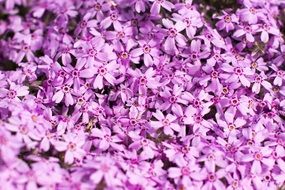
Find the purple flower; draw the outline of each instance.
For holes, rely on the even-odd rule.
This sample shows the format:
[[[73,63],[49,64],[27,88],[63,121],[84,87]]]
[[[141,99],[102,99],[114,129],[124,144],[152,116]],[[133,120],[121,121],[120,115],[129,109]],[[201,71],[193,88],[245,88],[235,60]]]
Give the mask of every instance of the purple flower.
[[[225,79],[226,79],[226,81],[231,83],[240,81],[239,82],[244,86],[247,87],[249,87],[251,82],[250,81],[247,77],[253,75],[253,73],[250,68],[246,67],[247,66],[238,65],[238,63],[233,62],[232,65],[227,64],[223,64],[223,66],[221,69],[228,73],[221,74],[221,77]]]
[[[132,57],[136,58],[141,56],[142,55],[143,55],[143,59],[144,63],[147,67],[152,65],[159,60],[155,59],[159,55],[159,51],[156,47],[157,43],[153,40],[152,40],[148,42],[144,40],[140,40],[142,41],[138,41],[138,42],[140,46],[141,47],[133,49],[130,53],[131,57]]]
[[[246,41],[249,42],[253,43],[255,40],[254,35],[257,31],[258,27],[257,25],[245,25],[243,26],[238,29],[233,33],[233,37],[236,38],[240,39],[241,37],[245,37]]]
[[[170,2],[166,0],[148,0],[152,2],[153,2],[152,7],[151,5],[150,13],[155,16],[159,14],[161,7],[162,7],[167,10],[170,11],[171,11],[172,8],[174,8],[174,5]]]
[[[207,1],[179,0],[92,0],[79,1],[67,0],[62,1],[48,0],[0,0],[0,172],[1,189],[124,189],[137,190],[145,188],[151,190],[200,189],[204,190],[265,189],[282,189],[285,180],[284,143],[285,90],[284,81],[285,40],[282,35],[284,24],[282,18],[285,3],[281,1],[244,0],[229,4],[221,1],[219,5]]]
[[[186,44],[186,38],[181,34],[180,33],[184,28],[183,22],[179,21],[174,24],[171,20],[167,19],[163,19],[162,22],[163,26],[166,28],[165,31],[168,34],[164,43],[164,47],[165,51],[171,54],[177,54],[178,52],[178,50],[176,44],[176,42],[178,46],[185,46]]]
[[[58,151],[65,151],[65,155],[64,160],[65,163],[70,164],[74,163],[75,159],[81,160],[85,154],[85,152],[82,148],[83,144],[85,143],[85,139],[83,135],[77,135],[69,133],[63,136],[63,140],[61,141],[57,141],[53,142],[53,144]]]
[[[119,143],[123,141],[116,135],[111,136],[111,132],[109,128],[103,127],[105,128],[101,128],[100,130],[96,128],[92,129],[92,136],[97,137],[101,139],[99,144],[99,148],[104,151],[105,150],[107,150],[110,146],[115,149],[120,150],[124,149],[123,148],[123,146],[117,143]]]
[[[115,62],[114,61],[104,64],[96,65],[96,67],[94,68],[97,75],[93,83],[93,87],[96,89],[97,88],[102,89],[104,87],[103,80],[104,78],[109,84],[114,85],[116,80],[114,76],[112,75],[119,67],[119,65]]]
[[[153,115],[158,121],[151,121],[150,123],[153,128],[157,130],[158,129],[162,127],[163,127],[163,130],[166,135],[170,135],[173,136],[174,131],[179,132],[180,128],[180,126],[174,122],[177,118],[173,115],[169,114],[165,116],[163,114],[161,111],[157,110],[155,114],[154,112]]]
[[[235,29],[235,24],[238,24],[238,17],[234,14],[227,14],[224,10],[223,12],[223,16],[218,16],[216,17],[220,20],[216,23],[217,28],[220,30],[226,30],[224,31],[229,32]]]
[[[262,42],[267,43],[269,40],[269,34],[276,36],[279,36],[280,35],[280,31],[276,28],[272,26],[265,24],[263,24],[257,31],[257,32],[261,32],[261,34],[260,38]]]
[[[256,93],[257,95],[260,91],[260,87],[263,86],[266,90],[270,91],[272,89],[272,85],[267,81],[265,79],[265,74],[263,73],[259,74],[261,75],[256,75],[254,78],[254,83],[252,87],[252,91]]]
[[[251,153],[246,155],[243,155],[242,160],[244,162],[252,162],[252,164],[250,168],[251,173],[256,174],[256,175],[259,174],[263,171],[262,167],[263,165],[267,167],[268,170],[272,169],[272,168],[274,164],[274,161],[271,157],[270,159],[271,151],[273,151],[269,148],[267,147],[263,147],[259,150],[255,150]]]

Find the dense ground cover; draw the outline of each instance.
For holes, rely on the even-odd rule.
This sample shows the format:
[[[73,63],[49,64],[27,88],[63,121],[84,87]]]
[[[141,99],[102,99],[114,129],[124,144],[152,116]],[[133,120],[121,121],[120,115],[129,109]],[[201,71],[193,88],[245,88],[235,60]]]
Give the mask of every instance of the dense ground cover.
[[[55,189],[59,190],[120,189],[137,190],[141,189],[226,190],[240,189],[273,190],[283,187],[285,179],[285,51],[284,36],[285,2],[281,0],[203,0],[199,1],[181,0],[0,0],[0,189],[9,190]]]

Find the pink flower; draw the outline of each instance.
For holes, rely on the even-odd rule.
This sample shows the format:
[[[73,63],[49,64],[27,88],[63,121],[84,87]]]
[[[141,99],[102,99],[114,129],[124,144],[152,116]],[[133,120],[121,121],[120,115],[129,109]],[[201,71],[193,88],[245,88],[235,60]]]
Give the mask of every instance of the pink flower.
[[[220,76],[226,80],[226,82],[234,83],[232,82],[237,82],[239,81],[243,86],[248,87],[250,86],[251,82],[247,77],[253,75],[253,73],[251,69],[245,65],[240,65],[239,63],[233,62],[232,61],[232,65],[227,64],[223,64],[222,68],[221,69],[227,73],[220,74],[222,75]]]
[[[235,137],[238,133],[239,128],[245,125],[246,124],[246,120],[243,119],[238,117],[238,118],[235,119],[233,115],[231,113],[227,112],[226,112],[224,116],[225,118],[225,122],[218,113],[217,115],[216,113],[217,120],[217,124],[221,127],[222,127],[226,135],[226,137],[230,136],[234,136]]]
[[[252,91],[257,94],[260,92],[260,87],[263,86],[266,90],[271,91],[272,87],[272,86],[269,82],[265,80],[266,78],[266,76],[262,71],[261,74],[257,75],[255,75],[254,79],[254,83],[252,87]]]
[[[157,42],[156,42],[153,40],[148,41],[142,40],[138,41],[138,42],[140,46],[141,47],[133,49],[130,53],[132,59],[132,57],[136,58],[141,56],[142,54],[143,56],[144,63],[147,67],[152,65],[156,62],[158,61],[156,57],[158,57],[159,53],[159,50],[156,48]]]
[[[174,5],[170,2],[167,0],[148,0],[152,2],[153,2],[152,7],[151,5],[150,13],[155,16],[158,15],[159,15],[159,14],[161,7],[165,8],[166,10],[171,11],[172,8],[174,8]]]
[[[241,28],[236,30],[233,35],[234,38],[238,38],[238,39],[244,36],[245,36],[245,40],[246,38],[247,42],[249,42],[253,43],[255,40],[254,36],[253,35],[257,32],[258,26],[259,25],[246,25],[242,27]]]
[[[24,86],[18,85],[13,82],[8,81],[9,85],[9,89],[1,88],[0,91],[0,97],[5,98],[9,101],[16,100],[16,101],[20,101],[19,97],[23,97],[29,94],[29,88],[26,86]]]
[[[179,22],[183,21],[183,24],[186,31],[187,37],[190,39],[194,38],[195,34],[196,34],[198,29],[202,27],[203,25],[202,18],[201,20],[200,15],[197,11],[197,15],[193,14],[194,10],[190,11],[188,11],[183,14],[178,14],[174,13],[173,16],[174,17],[173,20],[177,21],[175,22]]]
[[[267,43],[269,40],[269,34],[276,36],[279,36],[280,34],[280,32],[276,27],[265,24],[264,24],[262,25],[261,25],[257,31],[257,32],[261,32],[261,34],[260,38],[262,42]]]
[[[67,85],[62,85],[60,89],[58,89],[58,91],[54,93],[53,98],[52,96],[52,101],[56,102],[54,103],[60,103],[64,98],[65,105],[73,105],[74,103],[74,99],[72,95],[72,90],[70,86],[71,85],[65,84]]]
[[[253,162],[249,165],[250,167],[251,174],[252,173],[257,175],[262,173],[260,172],[264,172],[264,171],[263,167],[266,166],[266,170],[268,171],[272,169],[273,166],[275,161],[270,157],[272,150],[268,147],[261,147],[259,151],[259,149],[252,150],[254,151],[250,153],[242,156],[241,160],[244,162]]]
[[[100,156],[102,157],[97,157],[96,160],[97,161],[94,165],[94,162],[87,163],[86,166],[89,168],[96,169],[90,176],[90,178],[93,183],[97,185],[103,178],[109,187],[115,186],[120,184],[120,180],[117,178],[116,177],[118,173],[118,169],[115,164],[115,162],[109,157],[111,156],[103,156],[105,157]]]
[[[173,122],[177,119],[174,115],[170,114],[167,114],[165,117],[163,114],[160,110],[158,110],[152,115],[159,121],[150,121],[150,125],[155,129],[157,130],[162,127],[163,127],[163,130],[166,135],[170,135],[173,136],[174,132],[178,132],[180,131],[180,127],[177,123]]]
[[[101,139],[99,143],[99,149],[103,150],[104,151],[108,149],[109,149],[110,146],[115,149],[118,150],[123,150],[124,146],[118,143],[122,142],[118,135],[111,135],[111,131],[110,129],[106,127],[102,127],[101,129],[96,128],[92,129],[92,136],[96,137]]]
[[[240,19],[243,21],[248,22],[248,24],[256,24],[258,21],[258,19],[262,19],[266,17],[265,16],[264,13],[262,9],[256,9],[250,1],[245,1],[244,6],[245,4],[246,8],[241,9],[239,13],[240,13]]]
[[[185,46],[186,44],[186,39],[180,32],[185,28],[182,22],[180,21],[179,21],[174,24],[171,20],[167,19],[163,19],[162,22],[163,26],[166,27],[165,32],[167,33],[167,37],[164,43],[164,48],[167,53],[173,54],[177,54],[178,52],[178,50],[176,44],[176,42],[178,46]]]
[[[200,172],[200,168],[199,167],[194,161],[195,160],[187,162],[183,160],[177,160],[175,163],[179,166],[177,167],[170,167],[168,170],[168,175],[169,177],[177,180],[181,179],[181,182],[184,187],[190,188],[190,187],[194,189],[194,188],[198,188],[197,183],[194,179],[195,179],[195,176],[194,176],[196,172]]]
[[[116,11],[110,11],[109,15],[104,18],[100,23],[100,26],[104,29],[106,29],[109,28],[112,24],[115,29],[122,28],[122,26],[120,22],[123,18],[121,18],[122,16]]]
[[[56,150],[61,151],[65,151],[65,155],[64,160],[65,163],[70,164],[74,163],[75,159],[81,160],[84,156],[85,155],[85,151],[82,148],[85,142],[85,137],[81,134],[76,135],[76,134],[69,133],[64,135],[62,140],[53,142],[53,144]]]
[[[223,12],[223,16],[218,16],[216,17],[220,20],[216,23],[216,27],[220,30],[225,30],[226,32],[230,32],[230,31],[235,29],[235,24],[238,24],[238,17],[234,14],[229,14],[224,11],[221,12]]]
[[[278,86],[282,86],[283,80],[285,80],[285,71],[277,69],[278,68],[274,65],[271,66],[271,68],[276,72],[272,75],[270,76],[275,77],[273,81],[273,84]]]
[[[165,99],[164,100],[163,103],[158,102],[157,105],[158,103],[157,107],[164,111],[169,109],[171,106],[171,110],[173,110],[178,107],[181,105],[179,104],[187,105],[187,101],[181,98],[184,89],[183,88],[183,87],[176,84],[173,87],[173,89],[168,89],[170,88],[165,87],[163,91],[161,91],[160,96]]]
[[[86,13],[88,14],[85,14],[81,21],[77,26],[75,32],[76,35],[82,34],[84,36],[87,34],[88,30],[88,28],[92,28],[97,26],[97,20],[93,19],[90,18],[92,18],[92,14],[90,13]]]
[[[115,85],[116,78],[113,75],[114,73],[118,71],[119,65],[114,61],[112,61],[105,64],[96,64],[95,68],[94,68],[97,75],[93,83],[93,87],[96,89],[103,89],[104,85],[104,80],[102,79],[105,79],[109,84],[114,85]]]
[[[154,156],[156,155],[156,151],[157,149],[155,145],[155,143],[150,140],[140,136],[134,132],[132,133],[129,134],[129,135],[132,139],[134,142],[129,145],[129,148],[137,151],[142,150],[140,154],[140,157],[144,160],[150,159],[155,157]]]

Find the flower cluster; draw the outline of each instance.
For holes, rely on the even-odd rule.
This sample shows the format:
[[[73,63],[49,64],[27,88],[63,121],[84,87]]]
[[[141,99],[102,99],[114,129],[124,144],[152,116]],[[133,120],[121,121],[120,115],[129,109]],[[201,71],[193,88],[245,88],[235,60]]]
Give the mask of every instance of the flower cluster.
[[[0,0],[0,174],[1,188],[6,190],[21,189],[63,190],[124,189],[136,190],[143,189],[231,190],[238,189],[255,190],[274,190],[282,187],[285,182],[285,47],[283,32],[284,0],[244,0],[234,1],[229,8],[217,9],[207,1],[175,0]]]

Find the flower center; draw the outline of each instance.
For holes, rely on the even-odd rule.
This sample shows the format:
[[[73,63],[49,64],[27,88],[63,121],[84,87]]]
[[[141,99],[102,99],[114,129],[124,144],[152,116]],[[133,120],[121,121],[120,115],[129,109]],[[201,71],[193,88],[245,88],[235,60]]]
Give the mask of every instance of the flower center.
[[[122,52],[121,55],[122,60],[123,59],[127,59],[129,56],[127,52]]]
[[[215,159],[215,155],[211,153],[211,155],[210,153],[207,157],[207,159],[210,161]]]
[[[72,76],[75,78],[79,76],[79,71],[77,70],[73,70],[72,72]]]
[[[142,146],[147,146],[148,144],[148,140],[147,139],[143,139],[141,142]]]
[[[224,95],[228,94],[229,92],[228,88],[227,87],[223,87],[222,91]]]
[[[267,181],[270,181],[271,180],[271,176],[269,175],[267,175],[263,178]]]
[[[96,3],[94,6],[94,8],[96,11],[100,11],[102,7],[100,3]]]
[[[131,22],[132,27],[133,26],[137,26],[138,24],[138,20],[136,19],[132,19]]]
[[[110,167],[106,164],[102,164],[100,168],[100,170],[104,173],[108,173],[110,169]]]
[[[85,102],[85,98],[83,97],[79,97],[77,101],[79,102],[77,103],[81,105]]]
[[[221,59],[221,58],[220,54],[216,54],[218,53],[214,54],[214,58],[216,61]]]
[[[80,112],[85,113],[89,110],[88,109],[87,106],[83,106],[80,108]]]
[[[66,76],[65,75],[65,72],[62,70],[60,70],[58,74],[62,77]]]
[[[163,126],[168,126],[170,123],[168,119],[164,119],[162,123],[163,123]]]
[[[172,96],[171,96],[169,100],[171,102],[169,103],[173,103],[172,104],[176,102],[177,98],[178,97]]]
[[[195,122],[197,123],[201,123],[202,121],[202,116],[199,114],[195,116]]]
[[[272,155],[274,159],[278,159],[279,157],[276,151],[274,150],[272,153]]]
[[[26,135],[29,131],[27,127],[28,126],[20,125],[19,128],[19,132],[24,135]]]
[[[275,113],[271,111],[272,112],[268,112],[267,115],[267,117],[272,118],[275,116]]]
[[[252,8],[249,9],[249,12],[252,14],[256,14],[256,9],[252,7]]]
[[[68,150],[73,151],[75,151],[76,148],[76,144],[72,142],[71,141],[68,145]]]
[[[62,89],[64,93],[69,93],[70,91],[70,87],[67,85],[65,85],[65,87],[64,85]]]
[[[237,127],[232,123],[230,123],[228,127],[231,132],[233,130]]]
[[[208,179],[210,182],[214,182],[217,178],[215,174],[213,173],[209,173],[208,175]]]
[[[140,78],[140,83],[141,85],[145,85],[147,81],[145,76],[144,76]]]
[[[284,142],[283,140],[279,138],[277,141],[278,144],[282,146],[283,146]]]
[[[192,52],[191,54],[191,58],[194,60],[196,60],[198,57],[198,53],[196,52]]]
[[[252,140],[248,140],[247,145],[252,146],[254,143]]]
[[[80,26],[81,28],[85,28],[87,25],[87,23],[84,19],[82,22],[81,20]]]
[[[243,69],[239,67],[238,67],[234,68],[234,70],[235,74],[240,76],[241,75],[243,74]]]
[[[252,68],[256,69],[258,65],[256,62],[253,62],[251,65]]]
[[[38,119],[36,115],[32,115],[31,118],[33,122],[37,122],[37,118]]]
[[[118,15],[116,13],[112,13],[110,16],[110,17],[112,21],[116,21],[118,19]]]
[[[232,187],[235,188],[237,188],[239,186],[239,182],[236,180],[235,179],[232,183]]]
[[[150,53],[151,49],[151,47],[147,44],[146,43],[143,47],[143,52],[147,54]]]
[[[183,22],[185,22],[188,27],[191,26],[191,20],[189,18],[185,18],[184,17]]]
[[[181,149],[181,151],[183,154],[187,154],[189,151],[189,147],[185,146],[184,145]]]
[[[168,31],[168,35],[171,37],[176,37],[177,33],[177,30],[174,28],[170,28]]]
[[[14,99],[16,96],[16,91],[14,90],[9,90],[8,95],[9,100],[10,99]]]
[[[196,99],[193,101],[193,105],[196,109],[197,108],[201,106],[201,104],[200,100]]]
[[[229,15],[225,15],[227,16],[224,16],[224,20],[226,23],[230,23],[232,21],[230,16]]]
[[[244,28],[247,33],[251,33],[252,31],[251,27],[249,26],[247,26]]]
[[[239,100],[236,98],[232,98],[231,101],[231,105],[233,106],[237,106],[239,104]]]
[[[131,119],[130,122],[131,125],[135,125],[136,124],[136,120],[135,119]]]
[[[95,55],[97,53],[96,50],[92,49],[89,49],[88,52],[89,56],[91,57]]]
[[[29,46],[25,44],[24,46],[23,44],[22,50],[25,51],[29,50],[31,48]]]
[[[208,33],[205,35],[208,40],[211,40],[213,37],[213,35],[209,33]]]
[[[256,83],[260,83],[262,80],[262,79],[259,75],[255,77],[255,81]]]
[[[277,71],[277,75],[280,77],[284,77],[284,72],[282,70],[278,70],[280,71]]]
[[[182,167],[181,170],[182,175],[187,176],[190,174],[190,171],[188,167]]]
[[[260,161],[261,159],[262,161],[263,156],[261,152],[259,152],[255,154],[254,157],[255,159]]]
[[[211,76],[213,79],[219,78],[218,77],[219,73],[216,71],[212,71]]]
[[[100,67],[99,70],[99,74],[103,76],[104,75],[106,74],[107,70],[105,67]]]
[[[119,33],[118,31],[116,35],[117,37],[118,38],[124,38],[125,37],[125,33],[121,31],[119,31]]]
[[[111,142],[112,139],[110,135],[104,135],[104,137],[107,142]]]

